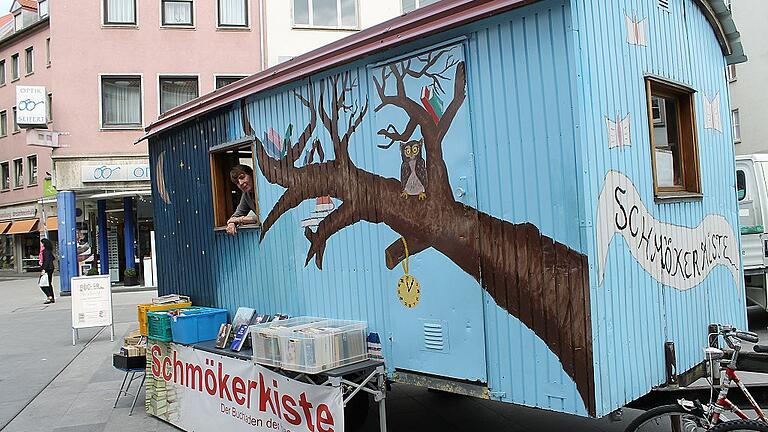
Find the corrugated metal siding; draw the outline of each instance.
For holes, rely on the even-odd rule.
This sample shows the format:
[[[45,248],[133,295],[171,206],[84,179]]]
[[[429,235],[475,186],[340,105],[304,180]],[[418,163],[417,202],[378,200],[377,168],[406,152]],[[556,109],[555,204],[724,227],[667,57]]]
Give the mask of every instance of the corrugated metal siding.
[[[564,2],[547,2],[508,16],[474,34],[469,45],[470,100],[472,115],[477,171],[478,206],[480,210],[512,222],[531,221],[545,234],[578,251],[582,251],[578,228],[579,190],[576,180],[574,106],[576,96],[572,81],[575,69],[569,29],[570,19],[569,5]],[[485,299],[489,388],[500,400],[584,415],[587,411],[573,381],[563,370],[560,360],[535,333],[502,308],[486,292]]]
[[[578,68],[580,147],[583,173],[587,220],[582,234],[591,256],[595,257],[595,212],[604,177],[609,170],[621,171],[631,179],[651,213],[660,221],[695,228],[707,214],[722,214],[738,234],[734,187],[734,163],[723,55],[710,26],[691,0],[670,3],[669,12],[657,7],[657,1],[626,1],[572,1]],[[627,252],[625,242],[618,238],[610,245],[604,285],[598,285],[595,261],[591,262],[591,289],[598,415],[604,414],[644,394],[665,378],[663,345],[666,340],[676,342],[678,369],[682,372],[702,360],[702,348],[706,343],[706,329],[709,322],[732,323],[743,328],[746,324],[743,285],[735,286],[730,273],[722,267],[716,268],[700,286],[685,292],[661,285],[649,276]],[[695,103],[703,199],[690,202],[654,203],[644,77],[646,73],[686,84],[696,90]],[[632,146],[608,150],[604,118],[628,113],[632,116]],[[711,97],[720,92],[723,134],[704,129],[702,94]],[[640,20],[646,17],[648,25],[648,47],[628,45],[624,21],[624,12]]]

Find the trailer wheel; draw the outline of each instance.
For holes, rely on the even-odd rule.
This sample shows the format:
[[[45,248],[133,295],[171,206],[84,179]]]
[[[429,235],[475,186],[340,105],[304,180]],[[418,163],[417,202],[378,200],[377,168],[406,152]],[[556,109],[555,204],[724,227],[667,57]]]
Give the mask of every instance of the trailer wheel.
[[[361,391],[350,400],[344,408],[345,428],[351,431],[360,429],[364,424],[368,416],[369,410],[369,405],[370,397],[368,393]]]
[[[749,431],[768,432],[768,424],[757,420],[735,420],[733,421],[727,421],[713,427],[709,432],[728,432]]]
[[[672,404],[656,407],[647,411],[636,418],[626,427],[625,432],[675,431],[679,430],[690,431],[707,430],[708,422],[701,413],[694,411],[687,410],[678,404]]]

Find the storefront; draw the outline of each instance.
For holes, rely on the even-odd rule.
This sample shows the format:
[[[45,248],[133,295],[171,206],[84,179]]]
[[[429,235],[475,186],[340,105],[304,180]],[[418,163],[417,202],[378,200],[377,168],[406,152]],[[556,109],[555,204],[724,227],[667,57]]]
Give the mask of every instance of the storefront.
[[[151,237],[154,229],[149,178],[149,167],[147,158],[126,156],[93,158],[92,157],[54,157],[54,165],[57,193],[60,258],[60,267],[62,274],[62,291],[69,291],[69,278],[89,274],[109,274],[113,283],[151,283],[154,279],[152,272],[144,270],[153,266],[143,264],[153,258]]]
[[[35,271],[39,270],[39,264],[38,260],[40,235],[40,216],[39,205],[25,205],[13,206],[0,209],[0,270],[16,272]]]

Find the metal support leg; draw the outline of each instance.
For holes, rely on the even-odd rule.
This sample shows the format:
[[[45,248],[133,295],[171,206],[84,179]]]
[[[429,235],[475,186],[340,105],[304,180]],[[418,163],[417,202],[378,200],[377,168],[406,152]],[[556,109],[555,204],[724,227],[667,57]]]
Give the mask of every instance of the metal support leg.
[[[125,385],[126,380],[129,372],[126,371],[124,378],[121,384],[120,389],[118,393],[117,397],[113,406],[114,409],[116,407],[120,397],[121,396],[123,392],[123,388]]]
[[[378,375],[377,383],[379,391],[381,394],[381,399],[378,403],[379,407],[380,428],[380,432],[387,432],[386,415],[386,385],[385,378],[386,374],[383,369],[382,369]]]
[[[142,372],[142,378],[138,388],[137,388],[132,404],[131,409],[129,413],[129,416],[131,416],[134,409],[140,392],[144,384],[146,376],[146,372]]]

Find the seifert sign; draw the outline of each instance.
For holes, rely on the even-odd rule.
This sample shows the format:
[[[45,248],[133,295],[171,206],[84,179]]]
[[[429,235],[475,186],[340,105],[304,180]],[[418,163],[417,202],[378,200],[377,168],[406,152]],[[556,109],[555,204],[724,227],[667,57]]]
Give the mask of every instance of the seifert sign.
[[[16,86],[16,100],[17,124],[34,126],[39,125],[46,126],[47,118],[47,110],[46,105],[47,101],[46,90],[45,86]]]

